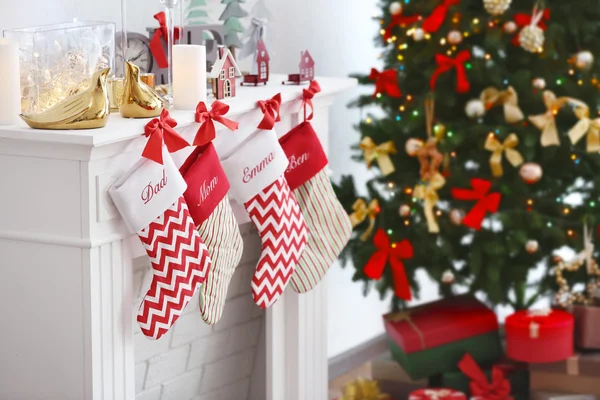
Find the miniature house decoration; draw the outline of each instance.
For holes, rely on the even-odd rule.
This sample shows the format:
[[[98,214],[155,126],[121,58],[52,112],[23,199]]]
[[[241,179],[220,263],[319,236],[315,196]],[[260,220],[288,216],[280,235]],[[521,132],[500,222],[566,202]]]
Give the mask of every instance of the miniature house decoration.
[[[236,87],[236,77],[241,76],[242,75],[236,62],[230,51],[224,46],[219,46],[218,49],[217,59],[213,65],[212,70],[208,77],[212,79],[213,93],[216,99],[222,99],[236,96],[235,95]]]
[[[287,83],[298,84],[305,82],[313,81],[315,74],[314,68],[315,62],[310,54],[307,50],[301,53],[299,67],[299,73],[295,74],[288,74]],[[284,84],[287,82],[283,82]]]
[[[266,85],[269,78],[269,64],[270,58],[265,44],[263,40],[259,39],[257,42],[256,53],[256,69],[257,73],[253,74],[245,75],[243,80],[242,85],[252,85],[256,86],[261,83]]]

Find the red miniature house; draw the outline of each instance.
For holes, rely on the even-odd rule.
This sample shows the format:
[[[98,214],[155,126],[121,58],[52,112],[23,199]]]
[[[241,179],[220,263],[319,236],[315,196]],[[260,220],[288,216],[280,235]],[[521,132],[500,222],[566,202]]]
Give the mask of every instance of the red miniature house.
[[[224,46],[219,46],[218,51],[217,59],[213,65],[213,67],[209,76],[213,81],[213,93],[216,99],[222,99],[235,96],[236,86],[236,77],[241,76],[240,70],[235,60],[229,50]]]
[[[315,76],[315,63],[308,50],[301,53],[299,68],[299,73],[293,74],[288,74],[287,83],[298,84],[303,82],[312,81]],[[286,82],[283,82],[284,85]]]
[[[270,58],[265,44],[260,38],[257,43],[256,62],[256,68],[257,74],[245,75],[243,80],[242,85],[252,85],[256,86],[261,83],[266,84],[269,78],[269,64]]]

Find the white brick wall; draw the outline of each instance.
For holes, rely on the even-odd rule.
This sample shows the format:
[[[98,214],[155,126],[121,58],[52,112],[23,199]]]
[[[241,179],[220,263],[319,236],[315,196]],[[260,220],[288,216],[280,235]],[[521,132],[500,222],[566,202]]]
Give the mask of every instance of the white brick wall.
[[[212,328],[201,320],[197,293],[173,327],[158,341],[149,340],[141,333],[137,324],[134,338],[136,369],[136,400],[263,400],[266,396],[253,394],[254,399],[250,399],[250,377],[264,380],[265,372],[255,370],[256,354],[265,351],[264,341],[258,341],[264,333],[264,314],[252,301],[250,284],[255,265],[260,253],[260,240],[252,226],[248,224],[240,227],[244,240],[244,255],[232,279],[222,320]],[[134,316],[150,283],[151,275],[148,259],[139,259],[135,261],[134,288],[137,298],[134,304]]]

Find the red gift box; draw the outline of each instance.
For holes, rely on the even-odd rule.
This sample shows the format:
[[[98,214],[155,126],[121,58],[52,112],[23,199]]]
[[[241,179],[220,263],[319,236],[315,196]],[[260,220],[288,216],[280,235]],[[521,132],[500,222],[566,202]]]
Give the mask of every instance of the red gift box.
[[[429,389],[420,389],[415,391],[410,394],[408,400],[467,400],[466,394],[452,389]]]
[[[574,352],[574,318],[570,313],[560,310],[546,310],[542,311],[518,311],[508,317],[505,322],[506,340],[506,352],[509,357],[515,360],[532,363],[543,363],[560,361],[571,357]]]

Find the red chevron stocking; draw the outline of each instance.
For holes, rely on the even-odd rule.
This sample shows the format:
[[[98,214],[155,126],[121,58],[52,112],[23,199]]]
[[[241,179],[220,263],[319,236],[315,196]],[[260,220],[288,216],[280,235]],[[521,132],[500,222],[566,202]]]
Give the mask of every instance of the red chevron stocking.
[[[211,265],[207,249],[196,230],[183,195],[187,186],[167,151],[163,151],[163,165],[147,160],[141,161],[111,187],[110,194],[130,231],[137,233],[151,261],[153,272],[153,278],[149,289],[140,306],[138,313],[137,320],[144,335],[157,340],[174,324],[194,293],[203,281]]]
[[[239,203],[244,205],[261,238],[262,250],[252,281],[252,290],[255,303],[262,308],[266,308],[275,303],[282,294],[293,273],[306,244],[307,236],[306,226],[298,205],[283,175],[288,164],[287,158],[278,142],[274,131],[257,131],[230,156],[223,161],[223,166],[231,184],[231,192],[234,199]]]

